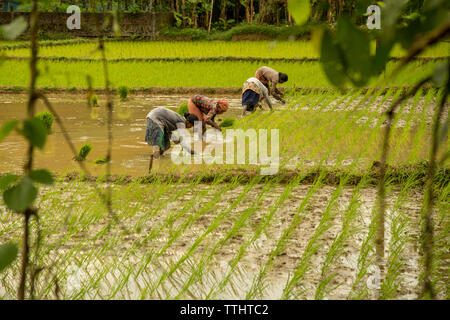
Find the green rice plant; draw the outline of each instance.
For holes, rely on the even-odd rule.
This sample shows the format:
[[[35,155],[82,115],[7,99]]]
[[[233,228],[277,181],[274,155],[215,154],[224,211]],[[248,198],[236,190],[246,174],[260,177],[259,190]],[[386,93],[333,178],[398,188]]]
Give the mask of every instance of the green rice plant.
[[[231,118],[227,118],[225,119],[220,123],[220,127],[232,127],[235,121],[235,119]]]
[[[411,195],[413,187],[417,187],[417,180],[415,176],[411,175],[403,186],[401,191],[389,215],[390,225],[390,232],[391,236],[389,242],[388,255],[386,264],[387,268],[385,277],[382,282],[381,286],[380,299],[386,300],[396,298],[400,284],[402,271],[405,259],[402,256],[405,246],[410,241],[406,233],[406,228],[409,222],[409,218],[401,211],[401,206]]]
[[[424,102],[420,116],[418,120],[418,125],[415,133],[412,139],[411,147],[411,151],[409,153],[408,160],[407,160],[409,164],[418,160],[420,152],[423,152],[423,148],[421,143],[424,139],[427,133],[427,126],[426,115],[428,111],[433,106],[429,103],[433,100],[433,97],[438,95],[438,89],[434,90],[429,90],[424,99]]]
[[[93,94],[90,98],[90,103],[93,107],[97,107],[99,106],[98,103],[98,99],[97,95]]]
[[[46,128],[48,133],[49,133],[52,131],[52,127],[54,119],[54,115],[51,113],[47,111],[43,111],[36,114],[35,117],[43,122]]]
[[[94,161],[95,164],[106,164],[107,162],[106,158],[102,157],[103,158],[99,158]]]
[[[171,233],[169,240],[163,248],[157,252],[153,252],[151,259],[156,259],[164,253],[170,246],[181,234],[189,226],[196,221],[196,220],[207,212],[211,210],[212,206],[218,201],[223,194],[223,192],[230,188],[237,182],[236,178],[234,183],[233,181],[225,190],[218,190],[208,203],[203,206],[196,214],[189,217],[185,222],[181,224],[179,228]],[[196,198],[195,197],[185,205],[181,212],[175,215],[174,218],[184,215],[187,209],[191,208],[194,203]],[[200,195],[200,197],[203,196],[209,192],[209,189],[221,181],[219,178],[210,188],[205,189]],[[156,233],[159,233],[162,229],[164,227],[171,224],[170,220],[166,219],[166,220]],[[145,295],[148,287],[146,287],[141,295]],[[146,265],[151,261],[148,258],[145,265]],[[158,287],[158,283],[155,283],[154,286]],[[152,239],[155,235],[152,231],[153,234]]]
[[[363,283],[363,280],[366,276],[369,270],[369,267],[375,263],[375,236],[377,229],[377,218],[376,206],[373,206],[371,213],[371,220],[369,224],[369,229],[365,237],[361,246],[357,264],[357,268],[355,279],[353,283],[350,291],[348,295],[348,299],[361,300],[369,297],[370,293],[366,283]],[[390,192],[392,187],[389,180],[386,183],[386,192],[387,196]]]
[[[265,278],[267,274],[273,266],[276,257],[283,252],[287,244],[287,243],[296,227],[300,224],[303,219],[305,209],[311,198],[319,189],[323,182],[324,174],[322,172],[318,178],[317,178],[309,189],[305,197],[300,204],[290,225],[284,229],[282,234],[278,240],[275,247],[271,252],[265,264],[259,268],[260,270],[253,280],[251,288],[246,295],[246,299],[253,299],[262,294]],[[301,180],[303,176],[299,175],[297,179]]]
[[[272,188],[272,184],[268,182],[259,193],[249,208],[245,209],[228,232],[223,238],[216,242],[214,246],[207,252],[204,253],[200,261],[192,268],[193,270],[187,281],[183,285],[181,290],[177,294],[173,299],[178,299],[182,298],[183,294],[195,283],[201,280],[202,270],[206,268],[218,250],[229,240],[237,234],[244,226],[247,220],[251,215],[255,214],[256,210],[260,207],[263,195]]]
[[[129,88],[127,86],[123,86],[123,85],[118,87],[118,91],[121,101],[125,101],[127,99],[129,92]]]
[[[267,214],[260,221],[252,237],[241,245],[238,252],[235,256],[230,263],[230,269],[226,276],[215,286],[212,287],[206,296],[206,299],[214,299],[219,292],[225,287],[230,280],[233,273],[236,269],[237,265],[251,244],[255,242],[267,228],[270,224],[274,215],[279,209],[284,202],[288,199],[291,194],[292,190],[301,180],[304,176],[299,175],[288,184],[283,192],[270,208],[269,207]]]
[[[183,116],[184,116],[185,113],[189,113],[188,104],[185,102],[184,102],[180,104],[177,110],[177,113]]]
[[[296,298],[298,297],[298,293],[294,291],[304,277],[308,269],[311,265],[311,257],[317,252],[321,246],[319,242],[320,237],[333,225],[333,219],[336,213],[335,208],[337,201],[343,190],[343,186],[346,184],[348,177],[344,177],[341,181],[339,185],[333,193],[328,201],[327,206],[317,227],[312,237],[309,241],[291,278],[287,282],[282,294],[281,299],[288,299],[292,297]]]
[[[191,216],[177,228],[174,231],[172,228],[174,222],[180,217],[184,216],[188,210],[192,208],[198,199],[201,199],[209,193],[211,189],[215,188],[223,180],[220,178],[215,181],[207,188],[201,192],[196,194],[191,200],[187,202],[179,213],[169,215],[162,226],[161,229],[168,226],[170,227],[169,233],[170,237],[166,244],[160,251],[155,254],[155,258],[157,258],[164,253],[181,234],[190,226],[202,215],[209,211],[212,207],[220,198],[223,194],[232,184],[227,186],[222,192],[216,192],[213,198],[200,210],[195,214]]]
[[[330,283],[338,272],[331,272],[332,265],[335,264],[343,252],[345,242],[350,238],[355,231],[355,227],[352,226],[358,214],[358,210],[361,204],[360,199],[360,191],[367,183],[367,179],[363,179],[358,185],[353,192],[353,194],[349,204],[342,215],[342,228],[340,232],[333,241],[323,263],[321,270],[321,274],[319,283],[316,288],[315,297],[316,300],[321,300],[327,295],[337,287],[329,288],[328,287]]]
[[[182,263],[188,259],[208,234],[209,234],[218,227],[223,220],[242,200],[245,196],[254,186],[258,181],[261,177],[255,177],[249,184],[245,186],[244,191],[239,195],[237,199],[233,201],[230,207],[218,214],[214,220],[202,234],[196,239],[194,243],[179,260],[175,263],[173,265],[168,272],[165,272],[150,290],[149,294],[151,295],[159,286],[164,280],[172,275],[179,267]],[[145,291],[142,296],[145,297],[146,293]]]
[[[437,297],[440,299],[450,299],[450,290],[448,286],[450,276],[447,271],[448,269],[448,249],[450,246],[450,241],[448,235],[450,232],[450,218],[448,214],[450,211],[450,202],[448,201],[450,193],[450,184],[448,184],[436,193],[440,195],[436,202],[438,210],[437,218],[435,224],[436,230],[434,242],[434,263],[432,267],[433,269],[433,282]],[[417,221],[413,221],[414,225],[416,225]]]
[[[328,121],[323,115],[327,113],[322,111],[327,107],[329,102],[330,102],[336,97],[335,94],[318,94],[314,100],[300,99],[301,102],[293,112],[287,112],[282,122],[278,123],[274,120],[274,125],[283,129],[286,130],[282,135],[287,141],[282,143],[282,154],[289,154],[284,160],[283,158],[282,166],[286,165],[292,158],[299,155],[298,151],[300,150],[311,160],[310,154],[313,152],[307,148],[312,144],[315,148],[319,145],[311,141],[318,138],[323,130],[319,123],[323,122],[326,124],[335,122]],[[340,102],[345,101],[347,98],[339,98],[331,112],[339,106]],[[313,110],[309,113],[303,109],[312,109],[317,107],[317,110]],[[301,161],[299,160],[297,164],[297,167],[301,166]],[[333,129],[327,128],[326,133]],[[345,97],[350,96],[349,92]],[[295,101],[291,103],[295,106]],[[311,130],[307,126],[312,126]],[[321,141],[320,146],[324,145]]]
[[[93,147],[90,143],[86,143],[81,146],[77,155],[77,156],[74,157],[74,160],[80,162],[85,161],[88,154],[89,154]]]

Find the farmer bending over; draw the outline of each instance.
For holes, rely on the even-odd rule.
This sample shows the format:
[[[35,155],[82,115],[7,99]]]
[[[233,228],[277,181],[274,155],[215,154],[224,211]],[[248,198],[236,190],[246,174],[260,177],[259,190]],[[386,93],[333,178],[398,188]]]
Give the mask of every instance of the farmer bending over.
[[[215,123],[214,119],[217,114],[221,114],[227,111],[229,107],[229,103],[224,100],[218,100],[217,102],[202,95],[197,95],[190,99],[188,105],[189,113],[193,114],[197,116],[199,120],[203,122],[202,124],[203,133],[206,130],[205,123],[210,125],[216,129],[222,131],[221,127]]]
[[[283,98],[283,93],[275,87],[279,83],[283,83],[289,80],[287,74],[282,73],[275,70],[266,66],[264,66],[260,68],[255,72],[255,77],[262,82],[265,86],[269,88],[269,84],[270,86],[269,93],[276,99],[284,103],[286,102]]]
[[[190,153],[194,155],[194,152],[189,145],[187,145],[181,135],[179,138],[172,135],[172,132],[178,129],[190,128],[193,127],[195,121],[198,121],[198,117],[195,114],[185,113],[184,117],[169,109],[162,107],[157,107],[148,113],[146,118],[147,122],[145,141],[151,146],[153,146],[153,156],[157,158],[170,148],[170,138],[176,144],[180,143],[182,147]]]
[[[270,109],[273,110],[272,104],[268,94],[268,90],[264,84],[257,79],[253,77],[244,82],[242,90],[242,101],[243,111],[242,115],[244,116],[247,111],[252,112],[256,111],[257,106],[262,109],[260,102],[264,100]]]

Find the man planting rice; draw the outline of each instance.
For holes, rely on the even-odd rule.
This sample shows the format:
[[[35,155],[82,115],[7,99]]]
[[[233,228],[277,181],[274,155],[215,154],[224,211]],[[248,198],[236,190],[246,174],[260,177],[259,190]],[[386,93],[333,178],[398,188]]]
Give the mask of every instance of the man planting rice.
[[[194,155],[194,152],[188,144],[183,141],[183,137],[177,137],[171,134],[172,132],[178,129],[190,128],[194,126],[194,122],[199,120],[197,116],[189,113],[185,113],[184,117],[177,113],[169,109],[161,107],[157,107],[148,113],[146,118],[147,122],[145,141],[151,146],[153,146],[153,157],[157,158],[170,148],[170,139],[177,144],[180,143],[181,146],[190,153]]]
[[[217,114],[221,114],[227,111],[229,107],[228,101],[222,100],[218,100],[217,102],[214,100],[202,95],[197,95],[190,99],[188,105],[189,113],[196,115],[201,122],[202,120],[203,133],[206,129],[204,124],[208,124],[216,129],[222,131],[221,127],[213,120]]]
[[[243,111],[242,115],[244,116],[247,111],[252,112],[256,111],[257,106],[262,109],[260,102],[264,100],[271,110],[273,110],[272,104],[269,97],[268,90],[264,84],[257,79],[253,77],[244,82],[242,90],[242,101]]]
[[[275,70],[266,66],[264,66],[260,68],[255,72],[255,77],[265,85],[269,89],[269,93],[276,99],[284,103],[283,94],[276,86],[279,83],[283,83],[289,80],[287,74],[282,73]]]

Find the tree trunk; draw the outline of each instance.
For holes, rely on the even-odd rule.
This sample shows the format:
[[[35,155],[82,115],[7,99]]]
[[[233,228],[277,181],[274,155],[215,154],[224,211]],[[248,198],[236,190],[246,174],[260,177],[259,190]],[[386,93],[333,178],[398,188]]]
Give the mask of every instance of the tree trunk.
[[[181,0],[182,2],[182,8],[181,6],[182,14],[182,25],[184,28],[185,24],[185,19],[184,21],[185,13],[185,0]]]
[[[213,12],[214,0],[211,0],[211,9],[209,23],[208,29],[208,33],[210,33],[212,20]]]
[[[250,10],[249,1],[247,0],[246,3],[245,11],[246,15],[246,22],[249,23],[251,22],[251,14]]]
[[[227,21],[227,0],[222,0],[221,5],[221,7],[220,18],[224,20],[225,21]]]
[[[278,26],[280,21],[279,16],[279,11],[278,4],[276,3],[274,3],[274,7],[275,5],[274,9],[276,16],[276,25]]]

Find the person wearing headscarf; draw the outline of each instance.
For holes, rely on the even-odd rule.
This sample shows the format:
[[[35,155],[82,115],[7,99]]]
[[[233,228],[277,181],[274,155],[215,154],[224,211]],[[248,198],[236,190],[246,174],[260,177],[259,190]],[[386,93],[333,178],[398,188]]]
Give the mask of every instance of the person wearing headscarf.
[[[221,114],[227,111],[229,107],[228,101],[222,100],[214,100],[202,95],[196,95],[190,99],[188,105],[189,113],[193,114],[197,116],[199,120],[203,122],[203,131],[205,131],[205,124],[211,125],[213,127],[221,131],[221,127],[214,121],[216,115]]]

